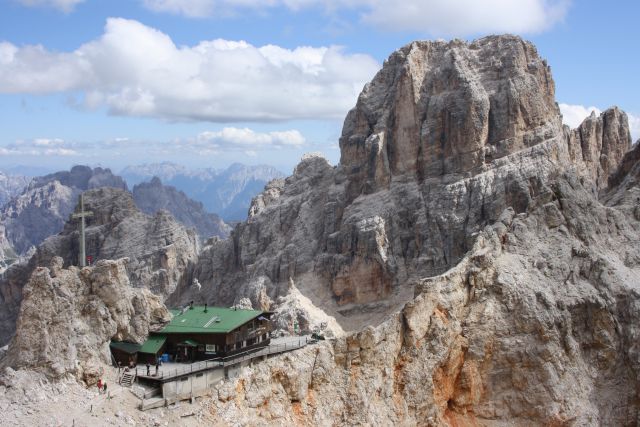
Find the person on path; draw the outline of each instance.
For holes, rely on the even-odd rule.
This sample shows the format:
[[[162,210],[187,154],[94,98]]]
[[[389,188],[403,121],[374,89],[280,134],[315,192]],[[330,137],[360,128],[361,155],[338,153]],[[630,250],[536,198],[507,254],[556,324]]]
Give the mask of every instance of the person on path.
[[[103,385],[103,390],[104,394],[107,394],[107,384],[105,381]]]
[[[157,377],[158,373],[159,365],[158,361],[156,361],[155,368],[155,374]]]
[[[147,361],[146,366],[146,375],[149,376],[150,376],[150,365]]]
[[[97,383],[98,392],[100,393],[102,392],[103,382],[102,384],[102,379],[100,378]]]

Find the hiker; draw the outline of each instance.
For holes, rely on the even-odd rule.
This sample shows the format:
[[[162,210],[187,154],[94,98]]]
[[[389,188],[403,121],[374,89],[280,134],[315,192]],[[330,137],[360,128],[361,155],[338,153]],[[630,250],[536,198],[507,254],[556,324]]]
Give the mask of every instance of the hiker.
[[[146,364],[146,376],[150,376],[150,365],[147,361]]]
[[[158,374],[159,365],[158,361],[156,361],[155,368],[155,376],[159,375]]]
[[[98,392],[101,393],[103,385],[102,383],[102,379],[100,378],[97,383]]]
[[[107,394],[107,384],[105,381],[103,385],[103,390],[104,394]]]

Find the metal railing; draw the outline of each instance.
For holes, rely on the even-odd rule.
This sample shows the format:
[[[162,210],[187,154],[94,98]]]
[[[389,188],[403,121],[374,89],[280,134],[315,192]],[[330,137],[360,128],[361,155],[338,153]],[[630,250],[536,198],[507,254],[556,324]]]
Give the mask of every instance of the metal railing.
[[[281,344],[272,344],[259,349],[255,349],[228,356],[210,359],[203,361],[193,363],[189,365],[173,369],[160,371],[157,375],[146,375],[146,368],[135,367],[135,373],[136,377],[142,377],[146,379],[159,380],[164,380],[218,368],[222,368],[244,362],[251,359],[294,350],[304,347],[309,343],[309,337],[303,337],[294,342],[289,342]],[[149,371],[155,370],[155,366],[150,368]]]

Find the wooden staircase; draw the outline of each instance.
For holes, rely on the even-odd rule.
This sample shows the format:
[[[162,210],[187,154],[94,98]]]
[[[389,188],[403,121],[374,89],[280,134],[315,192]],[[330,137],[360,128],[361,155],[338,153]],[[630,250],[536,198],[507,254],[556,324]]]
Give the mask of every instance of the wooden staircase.
[[[120,378],[119,382],[121,386],[126,387],[130,387],[132,386],[135,379],[135,374],[131,372],[124,372]]]

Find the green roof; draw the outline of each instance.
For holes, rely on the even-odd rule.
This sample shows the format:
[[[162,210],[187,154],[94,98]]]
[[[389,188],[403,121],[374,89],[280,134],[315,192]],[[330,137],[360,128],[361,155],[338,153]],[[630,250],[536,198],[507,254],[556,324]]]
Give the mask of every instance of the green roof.
[[[143,343],[141,347],[138,351],[141,353],[153,354],[157,354],[164,344],[167,338],[166,336],[162,335],[150,335],[147,340]]]
[[[141,346],[138,344],[123,341],[121,342],[115,341],[111,341],[110,346],[110,347],[124,352],[128,354],[134,354],[138,352]]]
[[[186,333],[228,333],[242,325],[263,314],[265,312],[256,310],[235,309],[216,307],[208,307],[205,312],[205,306],[196,306],[183,312],[179,309],[170,310],[173,315],[172,321],[159,332],[163,334]]]

